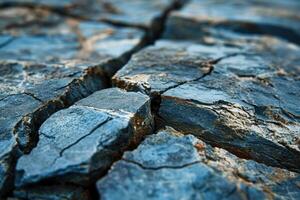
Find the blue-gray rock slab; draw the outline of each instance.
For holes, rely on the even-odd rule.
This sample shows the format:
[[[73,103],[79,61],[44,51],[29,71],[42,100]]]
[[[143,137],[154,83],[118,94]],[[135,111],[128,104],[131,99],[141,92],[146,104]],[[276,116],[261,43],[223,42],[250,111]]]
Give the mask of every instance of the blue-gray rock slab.
[[[43,8],[50,11],[62,13],[73,17],[101,21],[108,21],[114,23],[125,25],[134,26],[145,28],[154,28],[153,26],[157,23],[162,23],[159,22],[168,11],[173,8],[182,5],[186,0],[154,0],[150,1],[146,0],[132,0],[128,1],[118,0],[102,1],[96,0],[88,1],[78,1],[74,0],[64,1],[40,1],[32,0],[28,1],[16,0],[5,0],[0,3],[0,6],[5,7],[30,7]]]
[[[36,147],[27,155],[23,155],[18,161],[16,169],[16,187],[22,187],[42,181],[49,180],[60,183],[74,183],[82,185],[90,185],[94,179],[104,174],[110,166],[122,153],[127,148],[136,145],[142,137],[152,132],[153,120],[151,114],[149,97],[140,93],[126,92],[120,89],[114,88],[99,91],[69,107],[54,114],[44,122],[39,131],[39,141]]]
[[[114,85],[127,90],[131,90],[140,91],[147,94],[159,94],[179,84],[200,78],[210,73],[211,72],[213,63],[220,59],[242,51],[241,49],[233,47],[219,46],[212,46],[190,43],[192,42],[178,42],[166,40],[160,40],[154,45],[146,48],[133,55],[128,63],[114,75],[113,80]]]
[[[226,35],[228,31],[239,35],[248,34],[254,34],[271,35],[285,39],[295,43],[299,44],[300,35],[299,12],[300,4],[298,0],[276,1],[240,1],[236,0],[229,2],[222,0],[204,0],[206,1],[191,0],[184,8],[171,14],[167,21],[165,36],[166,37],[181,39],[200,39],[200,37],[208,36],[211,34],[221,37]]]
[[[173,129],[168,128],[154,135],[149,136],[140,144],[136,150],[124,154],[122,159],[114,164],[106,176],[97,182],[97,186],[101,199],[210,199],[241,199],[245,198],[250,199],[291,199],[296,198],[299,194],[299,174],[282,169],[270,167],[248,160],[243,160],[220,148],[214,148],[190,135],[184,136]]]
[[[255,160],[264,163],[268,165],[280,167],[299,172],[300,170],[300,159],[299,142],[300,134],[299,107],[300,81],[287,77],[277,76],[264,79],[260,79],[254,76],[246,77],[239,77],[228,72],[224,73],[222,61],[215,66],[223,70],[217,70],[203,79],[181,85],[175,88],[169,90],[161,95],[161,102],[158,114],[167,125],[172,126],[186,134],[194,134],[198,137],[212,144],[226,149],[242,157]],[[237,66],[241,63],[238,61]]]

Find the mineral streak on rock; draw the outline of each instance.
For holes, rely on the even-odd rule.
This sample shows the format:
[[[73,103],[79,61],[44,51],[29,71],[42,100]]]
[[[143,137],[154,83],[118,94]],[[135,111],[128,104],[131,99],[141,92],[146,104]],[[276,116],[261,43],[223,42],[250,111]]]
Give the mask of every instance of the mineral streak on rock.
[[[299,47],[277,39],[262,38],[258,40],[252,40],[253,44],[246,48],[218,45],[205,45],[182,42],[163,41],[134,55],[130,62],[113,77],[114,82],[117,86],[130,90],[138,90],[153,96],[157,94],[161,95],[158,115],[165,125],[169,125],[187,134],[194,134],[212,144],[226,149],[244,158],[253,159],[274,166],[285,168],[300,172],[299,136],[300,132],[299,109],[299,93],[300,83],[297,77],[298,70],[288,67],[295,64],[299,67],[299,63],[295,58],[285,62],[284,57],[278,57],[280,47],[284,47],[285,53],[281,54],[292,57],[299,54]],[[273,41],[272,45],[268,45],[268,41]],[[208,66],[209,70],[204,71]]]
[[[137,149],[131,152],[126,152],[121,161],[116,162],[106,176],[97,183],[98,190],[102,199],[211,199],[293,199],[299,197],[299,174],[282,169],[270,167],[248,160],[243,160],[222,149],[214,148],[190,135],[184,136],[170,128],[153,135],[149,136]]]
[[[300,25],[299,21],[300,17],[299,13],[300,5],[299,1],[295,0],[279,1],[270,1],[266,0],[260,1],[253,0],[245,1],[234,0],[229,2],[222,0],[191,0],[184,8],[171,14],[168,19],[166,27],[165,37],[176,39],[186,39],[191,40],[193,39],[202,40],[213,35],[220,39],[224,37],[231,37],[233,34],[241,37],[245,34],[271,35],[286,39],[297,44],[300,44]]]
[[[44,122],[39,131],[40,136],[38,145],[27,155],[23,155],[18,161],[16,169],[17,170],[16,185],[18,188],[43,181],[59,183],[71,183],[86,186],[92,183],[98,177],[104,174],[110,166],[122,153],[126,149],[137,144],[143,136],[152,132],[152,127],[153,121],[150,110],[150,102],[149,97],[140,93],[127,92],[114,88],[99,91],[84,99],[69,108],[57,112]]]

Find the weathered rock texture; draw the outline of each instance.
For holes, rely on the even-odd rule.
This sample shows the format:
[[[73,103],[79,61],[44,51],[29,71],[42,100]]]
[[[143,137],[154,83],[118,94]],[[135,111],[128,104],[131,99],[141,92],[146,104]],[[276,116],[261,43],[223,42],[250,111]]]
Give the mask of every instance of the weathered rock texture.
[[[16,169],[17,169],[16,186],[19,187],[45,180],[63,183],[75,183],[81,185],[88,185],[94,179],[105,172],[112,162],[118,158],[124,150],[133,145],[136,145],[143,136],[152,132],[152,117],[150,111],[150,104],[149,97],[140,93],[126,92],[115,88],[110,89],[101,90],[78,102],[69,108],[57,112],[44,122],[39,131],[40,136],[38,145],[32,151],[29,155],[22,156],[18,161]]]
[[[251,0],[247,1],[201,0],[92,0],[87,1],[69,0],[1,0],[0,5],[0,199],[10,198],[25,199],[131,199],[197,199],[201,198],[254,199],[296,199],[299,195],[300,149],[300,29],[299,0]],[[135,149],[146,135],[169,125],[184,135],[191,134],[195,136],[174,136],[174,130],[161,133],[148,139],[137,149],[127,154],[107,173],[111,166],[122,157],[123,151]],[[95,183],[99,180],[98,191]],[[105,89],[114,86],[118,88]]]
[[[299,79],[299,62],[298,57],[300,50],[298,46],[275,38],[266,37],[258,39],[250,39],[249,46],[229,46],[218,44],[213,45],[197,44],[189,42],[159,41],[155,46],[145,49],[133,56],[127,65],[117,72],[113,79],[115,85],[128,90],[141,91],[154,97],[159,96],[158,115],[162,124],[172,126],[186,134],[194,134],[213,145],[222,147],[241,157],[255,160],[270,165],[285,168],[299,172],[300,168],[299,136],[300,132],[299,115],[300,84]]]
[[[212,147],[190,135],[184,136],[174,130],[170,129],[161,131],[155,135],[149,137],[135,150],[131,152],[126,152],[122,159],[113,165],[107,176],[100,180],[97,184],[101,199],[273,199],[293,199],[299,197],[299,176],[295,173],[282,169],[270,167],[251,161],[240,159],[226,151],[222,149]]]
[[[90,2],[68,1],[1,1],[0,6],[0,96],[0,196],[10,191],[16,161],[23,153],[29,153],[37,143],[39,126],[53,113],[68,106],[98,90],[108,87],[110,83],[109,78],[129,60],[130,55],[151,41],[155,35],[159,34],[166,14],[180,3],[171,1],[132,1],[126,2],[122,1],[106,2],[94,1]],[[143,12],[142,17],[137,17],[130,9]],[[124,22],[117,22],[117,18],[125,20]],[[118,24],[126,24],[127,26],[118,26]]]

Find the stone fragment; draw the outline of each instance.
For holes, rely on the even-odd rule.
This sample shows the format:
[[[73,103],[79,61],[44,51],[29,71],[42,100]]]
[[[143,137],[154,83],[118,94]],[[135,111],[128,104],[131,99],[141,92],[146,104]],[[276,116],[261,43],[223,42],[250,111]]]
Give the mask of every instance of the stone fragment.
[[[244,160],[237,157],[222,149],[214,148],[190,135],[183,136],[173,129],[169,128],[154,135],[149,136],[137,149],[131,152],[126,152],[121,161],[116,162],[106,176],[97,182],[97,186],[101,199],[210,199],[293,199],[299,197],[299,174],[282,169],[270,167],[250,160]]]
[[[285,39],[300,45],[300,36],[299,12],[300,4],[298,0],[276,1],[255,1],[244,1],[234,0],[229,2],[222,0],[206,0],[202,1],[196,0],[191,0],[183,9],[173,12],[168,19],[165,31],[164,37],[176,39],[200,40],[207,39],[211,37],[215,38],[219,40],[223,38],[229,38],[233,36],[243,37],[243,35],[253,34],[266,35],[271,35]]]
[[[40,136],[38,146],[32,150],[30,154],[22,156],[18,161],[16,169],[17,170],[16,185],[17,188],[23,187],[29,184],[39,183],[41,181],[50,181],[60,183],[73,183],[83,185],[89,185],[98,177],[103,175],[110,166],[122,153],[126,149],[137,144],[144,135],[151,133],[152,129],[152,118],[150,110],[150,102],[148,97],[140,93],[126,92],[115,88],[98,91],[67,109],[62,110],[54,114],[44,122],[39,131]]]

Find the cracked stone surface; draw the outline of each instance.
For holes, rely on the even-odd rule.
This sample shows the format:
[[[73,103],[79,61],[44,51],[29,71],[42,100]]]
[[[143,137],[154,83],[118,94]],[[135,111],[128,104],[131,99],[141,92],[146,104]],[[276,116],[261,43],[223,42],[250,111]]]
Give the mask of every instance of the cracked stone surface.
[[[201,0],[91,0],[87,1],[69,0],[1,0],[0,5],[0,200],[101,199],[298,199],[300,188],[300,46],[300,3],[296,0],[251,0],[247,1]]]
[[[97,187],[102,199],[118,199],[122,198],[129,199],[235,199],[296,199],[299,195],[299,175],[295,173],[282,169],[270,167],[251,161],[241,159],[222,149],[214,148],[191,135],[184,136],[173,129],[169,128],[149,137],[134,151],[125,153],[122,159],[113,165],[107,176],[97,182]]]
[[[95,1],[82,3],[75,1],[1,1],[0,6],[0,111],[0,147],[1,151],[0,160],[0,196],[10,190],[16,161],[24,153],[28,153],[36,145],[38,138],[37,132],[40,126],[50,115],[59,110],[66,107],[96,91],[110,86],[109,79],[127,60],[132,53],[145,45],[152,36],[158,34],[161,28],[161,24],[165,14],[177,4],[175,1],[153,2],[145,1],[141,2],[137,1],[123,2],[124,1],[106,2]],[[126,27],[114,25],[103,18],[118,18],[133,22]],[[133,21],[135,15],[131,10],[125,9],[125,7],[135,10],[141,9],[146,14]],[[93,14],[97,9],[102,10],[98,16]],[[115,8],[120,10],[120,13],[111,13]],[[147,6],[151,6],[150,10],[144,11]],[[147,30],[138,28],[144,25]],[[123,23],[116,20],[116,24]]]
[[[158,115],[163,124],[171,126],[187,134],[193,134],[209,143],[226,149],[242,157],[255,160],[269,165],[286,168],[298,172],[300,168],[299,135],[300,131],[299,116],[300,83],[298,79],[298,70],[289,69],[289,74],[285,69],[292,65],[300,66],[298,60],[293,59],[286,61],[284,57],[278,58],[279,51],[288,57],[299,54],[299,47],[295,45],[276,39],[272,44],[267,43],[273,40],[266,38],[255,45],[250,46],[246,48],[230,47],[223,45],[208,45],[185,42],[163,41],[136,54],[127,65],[117,72],[113,79],[116,86],[130,90],[137,90],[153,96],[160,94]],[[284,47],[284,54],[280,47]]]
[[[221,47],[215,52],[216,48],[205,45],[195,44],[187,42],[174,42],[166,40],[157,41],[154,46],[149,47],[135,54],[132,58],[122,69],[117,72],[113,78],[113,81],[116,86],[130,90],[135,90],[154,95],[159,94],[181,83],[197,79],[203,77],[211,72],[213,63],[220,59],[234,54],[240,51],[239,49],[234,47]]]
[[[17,166],[16,187],[22,187],[45,180],[61,183],[75,183],[84,186],[90,184],[91,181],[103,173],[122,152],[127,148],[138,143],[143,136],[151,133],[153,121],[150,111],[150,102],[149,97],[140,93],[126,92],[116,88],[112,88],[99,91],[80,101],[69,108],[57,112],[44,122],[39,131],[40,136],[38,146],[34,148],[30,154],[22,156],[18,161]],[[47,156],[45,160],[45,153]]]

